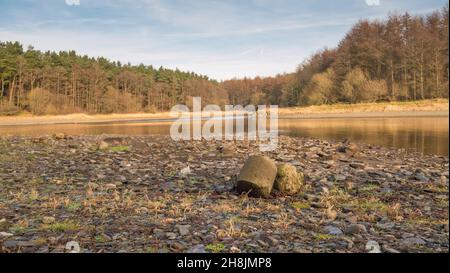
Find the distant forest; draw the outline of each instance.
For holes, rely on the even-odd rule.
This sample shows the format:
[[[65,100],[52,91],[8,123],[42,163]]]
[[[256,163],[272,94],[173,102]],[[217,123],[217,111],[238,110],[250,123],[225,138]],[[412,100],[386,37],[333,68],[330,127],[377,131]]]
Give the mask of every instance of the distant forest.
[[[336,48],[321,50],[300,65],[295,73],[285,74],[266,78],[236,79],[219,82],[198,74],[143,65],[123,64],[106,59],[77,55],[75,51],[63,52],[43,52],[30,47],[25,50],[19,42],[0,42],[0,115],[13,115],[25,110],[35,114],[63,114],[79,112],[98,113],[154,112],[168,110],[177,103],[189,104],[193,96],[201,96],[204,103],[224,104],[274,104],[282,106],[291,106],[325,104],[428,99],[433,98],[449,98],[449,17],[448,6],[422,17],[408,14],[392,14],[384,21],[363,20],[356,23]]]

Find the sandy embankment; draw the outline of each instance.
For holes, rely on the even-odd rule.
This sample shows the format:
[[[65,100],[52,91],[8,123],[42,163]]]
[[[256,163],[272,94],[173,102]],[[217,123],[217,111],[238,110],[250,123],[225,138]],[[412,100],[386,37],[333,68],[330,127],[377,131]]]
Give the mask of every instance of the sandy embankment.
[[[431,117],[436,116],[449,116],[449,101],[445,99],[412,102],[392,103],[375,103],[353,104],[354,105],[343,104],[301,107],[279,108],[279,118],[286,118],[313,119],[322,118],[360,118],[383,117],[402,117],[427,116]],[[80,113],[76,114],[47,116],[39,116],[25,115],[6,117],[0,115],[0,126],[23,125],[56,124],[99,123],[145,121],[153,120],[156,121],[164,121],[173,119],[169,112],[161,112],[159,113],[143,113],[121,114],[91,115]],[[225,113],[226,116],[232,113]]]

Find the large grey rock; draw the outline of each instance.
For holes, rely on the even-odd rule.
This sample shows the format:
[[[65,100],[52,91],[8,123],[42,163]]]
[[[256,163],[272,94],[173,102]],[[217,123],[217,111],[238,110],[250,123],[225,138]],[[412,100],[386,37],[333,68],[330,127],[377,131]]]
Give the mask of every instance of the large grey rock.
[[[334,226],[325,226],[324,228],[328,234],[335,236],[339,236],[344,234],[343,233],[342,230]]]
[[[194,246],[187,251],[187,253],[206,253],[205,246],[201,244]]]
[[[401,241],[400,244],[400,248],[405,251],[408,251],[413,250],[413,252],[415,248],[420,247],[426,245],[426,243],[423,239],[416,237],[409,237],[411,238],[406,238]]]
[[[270,196],[276,176],[277,172],[277,167],[275,163],[270,158],[263,156],[250,156],[247,160],[244,166],[238,176],[237,181],[237,189],[239,193],[247,193],[253,197],[262,197],[266,198]]]
[[[367,233],[367,230],[365,226],[361,224],[354,224],[350,225],[343,231],[347,234],[352,235],[364,233]]]
[[[289,164],[280,164],[277,168],[277,174],[276,179],[274,184],[274,188],[284,193],[290,194],[294,194],[299,192],[301,188],[304,183],[304,174],[300,172],[293,166]]]
[[[178,225],[175,227],[179,230],[178,231],[181,236],[185,236],[189,234],[190,233],[189,228],[190,230],[190,225]]]

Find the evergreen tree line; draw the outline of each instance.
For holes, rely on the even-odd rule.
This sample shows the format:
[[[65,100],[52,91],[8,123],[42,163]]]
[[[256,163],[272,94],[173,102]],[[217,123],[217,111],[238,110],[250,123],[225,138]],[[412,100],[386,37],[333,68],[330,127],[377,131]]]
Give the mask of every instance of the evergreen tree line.
[[[64,114],[77,112],[98,113],[152,112],[167,110],[176,104],[191,101],[190,97],[201,96],[205,102],[223,105],[227,102],[227,94],[216,81],[210,80],[207,76],[162,68],[156,69],[151,66],[124,64],[117,62],[112,62],[104,58],[91,58],[87,56],[78,56],[75,51],[63,52],[42,52],[31,47],[25,50],[19,42],[0,42],[0,114],[12,115],[24,110],[36,114]]]
[[[362,20],[354,26],[336,48],[321,50],[300,65],[295,73],[279,75],[266,78],[250,78],[228,80],[220,83],[205,76],[194,73],[142,65],[122,64],[118,62],[112,62],[105,58],[93,58],[77,55],[75,51],[63,52],[43,52],[30,47],[25,50],[19,42],[0,42],[0,115],[16,114],[21,111],[28,111],[34,114],[62,114],[78,112],[98,113],[149,112],[168,110],[177,103],[189,104],[194,96],[201,96],[204,103],[222,105],[229,104],[272,104],[287,106],[322,104],[409,100],[436,98],[448,98],[449,88],[448,5],[442,9],[425,16],[412,16],[408,14],[392,14],[384,21]]]

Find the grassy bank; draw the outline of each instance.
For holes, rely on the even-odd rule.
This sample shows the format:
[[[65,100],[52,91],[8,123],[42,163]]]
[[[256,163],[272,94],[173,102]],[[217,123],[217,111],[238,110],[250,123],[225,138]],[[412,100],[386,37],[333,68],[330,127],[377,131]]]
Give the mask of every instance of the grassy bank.
[[[367,103],[353,104],[340,104],[302,107],[280,108],[279,113],[280,118],[343,118],[366,117],[410,116],[425,116],[448,115],[449,107],[449,99],[436,99],[434,100],[429,100],[402,102]],[[23,113],[17,116],[0,116],[0,126],[17,125],[52,124],[77,123],[111,122],[120,121],[139,121],[151,119],[168,119],[172,118],[169,112],[161,112],[157,113],[140,113],[118,114],[90,115],[81,113],[65,115],[34,116],[27,113]]]

